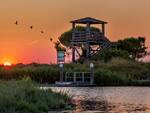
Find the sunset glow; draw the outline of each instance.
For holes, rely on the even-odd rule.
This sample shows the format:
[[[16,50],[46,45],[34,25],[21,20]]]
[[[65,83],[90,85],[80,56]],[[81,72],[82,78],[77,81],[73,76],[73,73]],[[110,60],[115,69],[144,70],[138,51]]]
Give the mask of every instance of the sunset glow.
[[[150,46],[150,31],[149,33],[150,25],[150,0],[2,0],[0,4],[0,8],[1,8],[0,12],[1,16],[0,27],[0,46],[1,44],[0,53],[0,65],[4,62],[2,59],[4,57],[10,56],[18,60],[14,63],[30,63],[34,62],[43,63],[56,63],[56,54],[53,42],[48,41],[52,37],[55,42],[61,34],[65,31],[71,28],[71,24],[69,22],[72,20],[81,18],[86,17],[91,17],[109,22],[106,28],[106,36],[112,41],[124,38],[133,36],[134,37],[142,36],[146,37],[146,43],[149,48]]]
[[[4,66],[12,66],[11,62],[4,62]]]

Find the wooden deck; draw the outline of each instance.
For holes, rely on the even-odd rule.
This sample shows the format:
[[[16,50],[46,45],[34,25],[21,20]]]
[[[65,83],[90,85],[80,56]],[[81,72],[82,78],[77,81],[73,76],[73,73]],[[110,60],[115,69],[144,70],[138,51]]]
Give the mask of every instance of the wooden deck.
[[[73,43],[78,43],[82,42],[80,43],[88,42],[93,43],[91,42],[96,43],[100,43],[104,41],[106,37],[100,32],[92,32],[89,34],[88,34],[85,32],[75,32],[73,35],[73,37],[71,41]]]

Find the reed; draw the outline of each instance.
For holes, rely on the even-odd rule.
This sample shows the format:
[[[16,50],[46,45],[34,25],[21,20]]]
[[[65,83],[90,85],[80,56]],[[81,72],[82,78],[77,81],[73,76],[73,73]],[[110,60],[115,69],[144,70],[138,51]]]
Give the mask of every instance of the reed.
[[[95,83],[98,85],[134,85],[140,82],[134,82],[137,81],[146,81],[150,80],[150,63],[143,63],[130,60],[123,59],[119,58],[114,58],[116,59],[112,59],[108,62],[100,61],[90,61],[92,62],[96,65],[94,66],[95,78]],[[56,82],[54,81],[59,81],[59,70],[58,65],[50,65],[34,64],[27,65],[19,66],[17,65],[9,69],[5,69],[5,67],[0,67],[0,79],[9,80],[15,79],[16,80],[20,80],[27,77],[31,78],[32,80],[42,84],[44,83],[53,84]],[[64,67],[64,73],[69,71],[70,72],[79,71],[83,72],[82,71],[86,72],[89,71],[89,63],[91,62],[87,62],[83,64],[78,63],[76,64],[65,64]],[[148,81],[146,84],[150,85]],[[143,82],[139,83],[142,85]]]
[[[38,84],[35,83],[29,80],[23,80],[19,81],[0,81],[0,113],[48,113],[48,110],[57,109],[64,109],[68,108],[70,101],[70,97],[68,97],[68,95],[64,93],[56,93],[50,90],[42,90],[38,88]]]

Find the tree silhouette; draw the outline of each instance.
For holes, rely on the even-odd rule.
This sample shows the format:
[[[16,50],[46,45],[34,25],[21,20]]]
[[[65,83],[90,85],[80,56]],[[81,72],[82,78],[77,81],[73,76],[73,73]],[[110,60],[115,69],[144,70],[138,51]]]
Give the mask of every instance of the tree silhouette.
[[[119,40],[116,44],[117,49],[122,50],[124,50],[128,52],[130,56],[130,58],[136,60],[134,59],[138,59],[144,57],[147,53],[146,49],[148,48],[145,46],[145,39],[146,41],[145,37],[139,37],[137,38],[133,37],[129,37],[131,38],[126,38],[123,40]]]

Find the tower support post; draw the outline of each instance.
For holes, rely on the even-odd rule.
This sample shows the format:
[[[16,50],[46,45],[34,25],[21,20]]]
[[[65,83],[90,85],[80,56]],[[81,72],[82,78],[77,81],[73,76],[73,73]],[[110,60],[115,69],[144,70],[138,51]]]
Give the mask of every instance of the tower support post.
[[[104,36],[105,34],[105,24],[102,24],[102,32]]]
[[[72,62],[75,63],[75,45],[73,45],[72,50]]]

